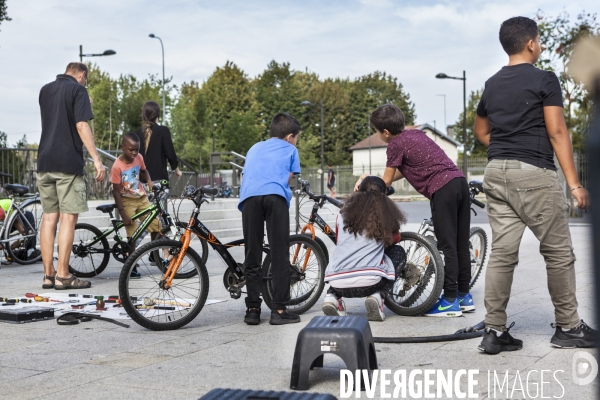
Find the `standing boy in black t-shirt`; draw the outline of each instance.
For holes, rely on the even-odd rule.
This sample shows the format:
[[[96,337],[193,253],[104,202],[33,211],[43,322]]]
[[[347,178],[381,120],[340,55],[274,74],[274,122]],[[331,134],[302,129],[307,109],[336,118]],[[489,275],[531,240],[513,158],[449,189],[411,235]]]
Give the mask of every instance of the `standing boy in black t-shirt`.
[[[555,310],[556,330],[550,344],[557,347],[568,348],[597,346],[595,331],[579,319],[577,306],[573,249],[568,225],[569,207],[558,179],[553,159],[555,154],[561,166],[568,185],[580,208],[585,209],[589,203],[589,193],[581,186],[575,169],[570,138],[564,121],[561,87],[554,72],[540,70],[533,66],[540,56],[539,35],[536,22],[526,17],[514,17],[502,23],[500,30],[500,41],[509,58],[509,63],[487,81],[477,110],[475,133],[478,140],[488,146],[488,164],[485,171],[484,186],[488,204],[488,213],[493,238],[491,255],[486,274],[485,301],[487,312],[485,319],[486,332],[478,349],[493,354],[521,349],[523,342],[508,334],[506,308],[509,300],[514,270],[519,261],[518,252],[524,230],[527,226],[540,242],[540,252],[545,259],[548,287]]]

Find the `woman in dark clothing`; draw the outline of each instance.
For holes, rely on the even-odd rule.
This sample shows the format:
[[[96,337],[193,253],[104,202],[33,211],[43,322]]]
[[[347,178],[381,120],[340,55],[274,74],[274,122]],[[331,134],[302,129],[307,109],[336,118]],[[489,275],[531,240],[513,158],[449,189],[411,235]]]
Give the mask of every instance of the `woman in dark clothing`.
[[[143,157],[148,171],[152,180],[157,181],[164,179],[169,180],[167,169],[167,159],[176,176],[181,176],[169,129],[165,126],[161,126],[157,123],[160,113],[160,107],[155,101],[147,101],[142,108],[142,127],[135,132],[140,139],[140,153]]]

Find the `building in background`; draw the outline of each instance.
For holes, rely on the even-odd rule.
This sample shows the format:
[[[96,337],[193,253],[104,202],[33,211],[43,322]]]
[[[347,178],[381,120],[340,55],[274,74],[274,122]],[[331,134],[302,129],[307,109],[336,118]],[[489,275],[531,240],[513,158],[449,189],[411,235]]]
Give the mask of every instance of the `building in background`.
[[[382,175],[385,168],[386,160],[386,152],[387,144],[380,139],[377,132],[369,137],[359,142],[350,148],[352,152],[353,166],[353,175],[360,175],[365,172],[369,172],[374,175]],[[424,131],[428,137],[435,141],[442,149],[450,159],[457,163],[458,157],[459,146],[462,147],[462,144],[451,137],[445,134],[428,124],[424,124],[413,126],[406,126],[405,130],[414,129],[418,129]]]

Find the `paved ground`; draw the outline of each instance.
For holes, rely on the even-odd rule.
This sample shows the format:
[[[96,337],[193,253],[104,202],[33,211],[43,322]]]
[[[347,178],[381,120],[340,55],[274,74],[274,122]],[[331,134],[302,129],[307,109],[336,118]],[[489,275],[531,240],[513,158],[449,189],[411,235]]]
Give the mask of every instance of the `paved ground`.
[[[227,301],[206,306],[194,322],[179,331],[163,332],[149,331],[132,322],[129,329],[98,321],[72,326],[58,326],[53,320],[20,325],[0,324],[0,398],[7,399],[90,399],[150,399],[154,398],[195,399],[216,387],[274,390],[288,390],[296,335],[313,317],[321,315],[320,304],[302,316],[302,323],[275,328],[267,323],[252,327],[243,324],[244,301],[230,299],[221,282],[224,265],[212,251],[208,263],[211,282],[209,299],[222,299]],[[554,350],[549,343],[552,332],[553,313],[545,283],[544,262],[537,253],[538,244],[530,232],[526,232],[521,249],[521,262],[516,272],[511,302],[508,307],[509,320],[517,323],[511,332],[526,343],[521,351],[491,356],[477,352],[478,339],[451,343],[400,344],[376,344],[379,368],[392,370],[435,369],[445,370],[480,369],[475,392],[479,398],[542,398],[540,387],[544,388],[543,397],[590,399],[598,397],[598,379],[590,385],[580,386],[573,383],[572,372],[575,350]],[[481,321],[484,316],[482,279],[473,290],[477,312],[455,319],[433,319],[422,317],[400,317],[386,309],[386,322],[370,324],[375,336],[414,336],[446,334]],[[576,220],[571,226],[577,258],[577,282],[581,318],[592,321],[593,293],[589,225]],[[41,292],[42,273],[41,264],[29,266],[5,265],[0,270],[0,296],[21,296],[27,292]],[[323,369],[310,372],[311,391],[340,395],[340,368],[344,367],[340,359],[327,355]],[[120,264],[113,261],[102,275],[94,279],[89,293],[116,293]],[[408,231],[416,229],[421,219],[428,216],[428,204],[423,202],[400,204],[409,215]],[[508,371],[509,392],[488,390],[488,372],[502,376]],[[346,302],[351,315],[366,315],[362,300],[352,299]],[[487,230],[485,212],[473,221]],[[540,370],[550,370],[542,378]],[[378,386],[374,399],[380,397]]]

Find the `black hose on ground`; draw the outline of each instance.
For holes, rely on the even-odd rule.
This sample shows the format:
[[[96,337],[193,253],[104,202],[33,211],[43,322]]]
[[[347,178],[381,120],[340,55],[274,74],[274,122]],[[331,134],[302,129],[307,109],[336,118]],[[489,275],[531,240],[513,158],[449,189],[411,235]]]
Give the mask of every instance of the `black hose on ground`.
[[[479,323],[459,330],[453,334],[421,337],[374,337],[373,341],[377,343],[428,343],[464,340],[476,338],[483,336],[485,325],[484,320]]]

